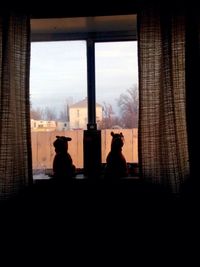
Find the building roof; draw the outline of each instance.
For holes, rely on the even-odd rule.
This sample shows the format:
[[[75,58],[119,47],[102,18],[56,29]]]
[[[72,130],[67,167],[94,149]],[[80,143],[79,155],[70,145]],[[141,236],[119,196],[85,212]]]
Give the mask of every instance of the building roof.
[[[87,106],[87,96],[86,98],[70,106],[69,108],[86,108]],[[96,107],[102,107],[100,104],[96,103]]]

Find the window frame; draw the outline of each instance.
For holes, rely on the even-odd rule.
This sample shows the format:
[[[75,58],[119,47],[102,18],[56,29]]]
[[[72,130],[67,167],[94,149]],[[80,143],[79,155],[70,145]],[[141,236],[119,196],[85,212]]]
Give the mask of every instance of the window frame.
[[[87,119],[88,119],[87,130],[91,131],[92,130],[97,130],[96,109],[96,95],[95,72],[95,44],[98,43],[132,41],[137,41],[137,27],[135,27],[135,30],[106,31],[99,32],[97,31],[90,32],[62,33],[40,33],[42,32],[36,33],[31,33],[31,42],[39,42],[62,41],[86,41],[86,49],[87,71],[87,93],[88,103],[87,110],[88,114]],[[133,18],[133,24],[137,22],[137,15],[138,14],[134,13],[130,14],[136,17],[135,22]],[[138,163],[132,163],[137,167],[138,167]],[[38,19],[36,18],[32,18],[31,20]]]

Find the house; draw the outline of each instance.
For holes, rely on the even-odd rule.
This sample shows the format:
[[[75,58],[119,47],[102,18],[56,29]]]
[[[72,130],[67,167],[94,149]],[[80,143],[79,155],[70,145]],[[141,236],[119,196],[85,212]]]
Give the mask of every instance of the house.
[[[88,117],[88,102],[87,98],[84,99],[74,104],[69,107],[69,115],[70,129],[82,129],[86,130],[87,129]],[[102,121],[102,107],[100,104],[96,103],[96,120],[97,124]]]
[[[37,120],[31,119],[31,131],[55,131],[57,127],[57,122],[55,121],[38,120]]]
[[[57,127],[56,125],[56,130],[60,131],[69,130],[69,122],[67,122],[57,121],[56,123]]]

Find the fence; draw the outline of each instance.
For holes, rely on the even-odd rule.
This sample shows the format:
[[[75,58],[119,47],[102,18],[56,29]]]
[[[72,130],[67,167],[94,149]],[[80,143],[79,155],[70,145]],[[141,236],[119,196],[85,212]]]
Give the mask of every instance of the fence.
[[[32,164],[34,170],[41,169],[51,169],[53,160],[55,153],[53,145],[54,140],[56,139],[56,135],[62,135],[71,137],[72,141],[69,142],[69,146],[68,150],[73,160],[73,162],[77,168],[83,168],[83,130],[76,130],[72,131],[62,131],[40,132],[31,132],[32,142]],[[111,141],[112,137],[110,136],[111,131],[116,132],[122,132],[124,136],[125,142],[122,151],[125,157],[127,162],[134,163],[138,163],[138,128],[132,129],[126,129],[112,130],[108,129],[104,130],[101,130],[101,135],[102,157],[102,163],[106,163],[106,157],[110,150]]]

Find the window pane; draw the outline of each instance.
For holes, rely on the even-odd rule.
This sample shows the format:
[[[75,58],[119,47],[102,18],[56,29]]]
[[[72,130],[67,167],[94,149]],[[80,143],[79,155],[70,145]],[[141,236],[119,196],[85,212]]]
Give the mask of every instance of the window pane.
[[[72,137],[72,141],[69,144],[69,152],[72,157],[74,163],[77,168],[83,168],[83,134],[81,128],[84,126],[81,124],[85,119],[80,109],[76,110],[76,117],[70,119],[70,114],[72,107],[78,102],[82,102],[86,99],[87,93],[86,43],[85,41],[61,41],[57,42],[33,42],[31,45],[31,64],[30,81],[31,103],[31,120],[32,142],[32,153],[33,169],[34,173],[40,173],[52,169],[52,162],[55,154],[53,145],[52,144],[58,134]],[[87,113],[87,109],[83,114]]]
[[[105,164],[107,155],[110,150],[111,138],[111,129],[115,132],[122,132],[125,138],[125,142],[122,151],[128,163],[138,163],[138,140],[137,136],[138,130],[138,72],[137,49],[137,41],[127,41],[125,42],[115,42],[97,43],[95,44],[96,74],[96,102],[103,106],[103,119],[98,125],[99,129],[102,129],[102,160]]]

